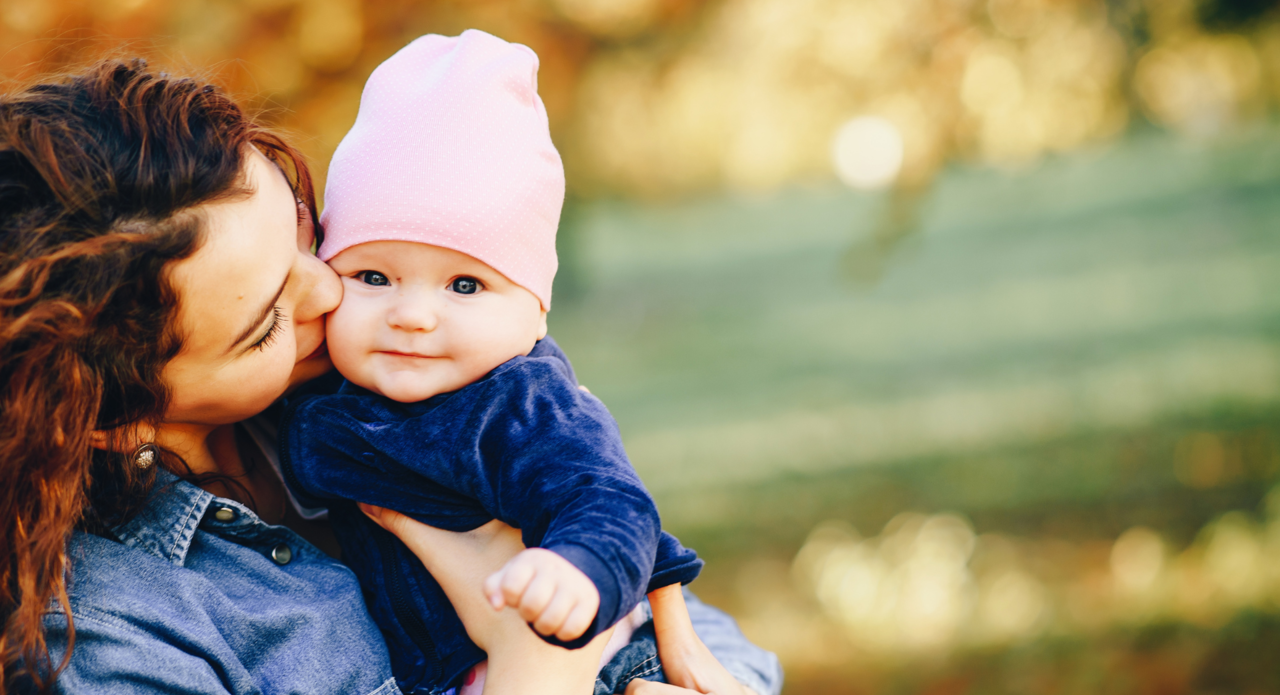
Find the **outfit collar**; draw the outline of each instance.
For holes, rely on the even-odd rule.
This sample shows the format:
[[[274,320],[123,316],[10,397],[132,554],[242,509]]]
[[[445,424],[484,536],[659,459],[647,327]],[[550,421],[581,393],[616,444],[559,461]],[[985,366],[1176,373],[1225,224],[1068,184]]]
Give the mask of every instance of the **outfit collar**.
[[[215,496],[165,470],[159,470],[151,495],[142,511],[130,520],[113,528],[112,533],[125,545],[141,549],[176,565],[183,565],[196,530]],[[228,500],[221,500],[227,505],[241,506]]]

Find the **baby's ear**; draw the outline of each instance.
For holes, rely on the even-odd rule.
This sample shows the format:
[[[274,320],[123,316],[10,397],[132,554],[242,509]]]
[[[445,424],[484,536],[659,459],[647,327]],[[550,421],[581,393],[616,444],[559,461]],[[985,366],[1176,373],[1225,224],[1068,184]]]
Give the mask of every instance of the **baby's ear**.
[[[547,311],[543,308],[540,313],[540,319],[537,339],[540,340],[546,337],[548,331],[547,322]]]

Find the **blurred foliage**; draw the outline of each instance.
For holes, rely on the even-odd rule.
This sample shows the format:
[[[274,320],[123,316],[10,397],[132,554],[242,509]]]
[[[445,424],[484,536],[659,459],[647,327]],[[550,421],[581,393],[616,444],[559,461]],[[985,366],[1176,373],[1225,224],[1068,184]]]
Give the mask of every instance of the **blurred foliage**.
[[[1197,5],[1197,16],[1201,24],[1211,31],[1228,31],[1248,29],[1250,25],[1263,19],[1270,13],[1274,12],[1280,4],[1273,0],[1200,0]]]
[[[15,82],[110,53],[148,55],[161,64],[208,73],[300,135],[315,162],[323,165],[354,117],[362,82],[377,64],[418,34],[477,27],[531,46],[542,56],[541,89],[570,172],[570,185],[581,197],[618,193],[654,197],[696,193],[726,187],[756,190],[831,176],[833,137],[850,118],[871,115],[886,119],[901,141],[901,160],[881,183],[909,188],[927,185],[945,163],[957,158],[1016,165],[1123,133],[1136,115],[1198,137],[1212,136],[1269,112],[1280,93],[1280,31],[1273,3],[1260,0],[555,0],[189,0],[5,0],[0,5],[0,73]],[[854,163],[877,155],[856,149],[842,157]]]

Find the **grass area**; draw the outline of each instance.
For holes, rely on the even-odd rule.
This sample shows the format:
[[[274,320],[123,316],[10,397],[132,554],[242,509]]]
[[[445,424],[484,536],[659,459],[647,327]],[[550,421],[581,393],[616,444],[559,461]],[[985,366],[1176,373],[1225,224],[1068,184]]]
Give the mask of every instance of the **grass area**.
[[[946,175],[922,204],[920,228],[890,254],[884,276],[873,287],[859,285],[842,270],[841,259],[875,224],[878,199],[832,189],[794,190],[765,199],[724,199],[657,208],[617,203],[582,205],[570,215],[567,277],[574,278],[551,314],[552,331],[574,360],[580,376],[615,412],[637,467],[661,499],[734,485],[766,484],[792,476],[835,475],[856,467],[967,456],[1070,438],[1080,433],[1136,431],[1158,422],[1203,416],[1223,408],[1252,413],[1280,405],[1280,235],[1273,231],[1280,214],[1280,133],[1266,131],[1247,141],[1197,149],[1153,136],[1126,141],[1109,151],[1061,159],[1021,174],[957,170]]]
[[[826,187],[654,206],[605,201],[567,209],[552,331],[574,361],[580,377],[615,413],[637,468],[656,494],[667,526],[710,560],[698,591],[741,617],[751,636],[782,653],[792,676],[789,692],[863,693],[1108,692],[1279,692],[1262,656],[1280,633],[1275,586],[1229,600],[1230,546],[1231,528],[1258,528],[1245,544],[1268,548],[1266,497],[1280,473],[1280,200],[1280,131],[1261,130],[1235,140],[1193,147],[1158,135],[1137,135],[1104,151],[1075,154],[1020,172],[956,169],[945,174],[906,217],[917,221],[864,272],[891,201]],[[1001,609],[998,574],[980,566],[999,547],[1023,548],[1010,566],[1037,581],[1046,617],[1019,637],[985,643],[954,641],[940,651],[865,652],[861,624],[821,600],[791,566],[814,527],[832,520],[846,522],[862,540],[845,548],[887,548],[904,512],[958,515],[977,545],[957,581],[967,621]],[[1133,619],[1113,586],[1118,538],[1133,528],[1155,529],[1162,546],[1167,608]],[[1067,620],[1082,591],[1098,597],[1094,623]],[[1255,559],[1252,571],[1280,588],[1280,570]]]

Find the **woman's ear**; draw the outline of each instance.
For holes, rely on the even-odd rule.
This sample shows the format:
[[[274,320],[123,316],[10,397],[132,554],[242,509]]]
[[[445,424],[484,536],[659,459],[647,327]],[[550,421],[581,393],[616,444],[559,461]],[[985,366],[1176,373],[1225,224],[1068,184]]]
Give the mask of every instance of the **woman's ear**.
[[[539,330],[537,339],[540,340],[546,337],[548,331],[547,320],[547,310],[541,310]]]
[[[91,433],[91,445],[95,448],[106,451],[127,454],[131,454],[144,444],[153,443],[156,433],[154,426],[141,423],[135,423],[108,430],[96,430]]]

